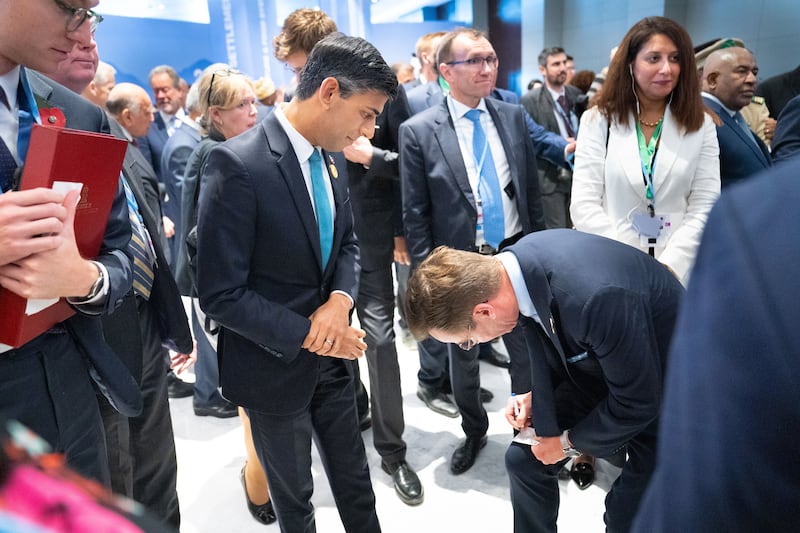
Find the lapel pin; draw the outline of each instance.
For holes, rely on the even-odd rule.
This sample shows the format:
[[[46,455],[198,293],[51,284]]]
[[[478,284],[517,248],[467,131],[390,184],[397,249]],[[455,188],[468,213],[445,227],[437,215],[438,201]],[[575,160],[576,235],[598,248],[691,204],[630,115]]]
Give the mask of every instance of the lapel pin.
[[[555,329],[554,320],[552,316],[550,316],[549,320],[551,328],[551,331],[554,335],[555,333]]]
[[[338,178],[338,171],[335,165],[333,157],[329,154],[329,163],[330,161],[329,168],[330,172],[333,178],[336,179]]]

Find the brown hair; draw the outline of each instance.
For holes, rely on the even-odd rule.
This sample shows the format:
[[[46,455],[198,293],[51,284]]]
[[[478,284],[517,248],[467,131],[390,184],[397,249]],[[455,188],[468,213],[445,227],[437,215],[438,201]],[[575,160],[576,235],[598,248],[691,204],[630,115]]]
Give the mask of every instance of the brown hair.
[[[687,132],[697,131],[702,127],[704,116],[704,108],[701,96],[699,83],[696,73],[695,59],[690,36],[684,28],[673,20],[663,17],[646,17],[633,25],[622,40],[609,67],[602,90],[595,101],[601,110],[610,120],[615,119],[619,124],[627,125],[631,113],[636,114],[636,98],[632,89],[633,80],[630,69],[641,48],[655,35],[663,35],[673,41],[678,49],[680,72],[676,86],[671,96],[670,109],[678,124],[685,128]]]
[[[576,87],[580,90],[585,94],[587,93],[591,85],[595,78],[595,72],[590,70],[581,70],[576,72],[569,84]]]
[[[477,40],[483,38],[488,39],[485,33],[472,28],[465,28],[461,27],[453,30],[443,36],[438,45],[436,53],[436,62],[435,64],[437,72],[439,65],[453,60],[452,49],[452,43],[459,35],[466,34],[470,39]]]
[[[291,55],[297,52],[303,52],[309,54],[318,41],[330,34],[338,31],[335,22],[326,13],[319,9],[301,8],[292,12],[285,20],[281,31],[273,40],[275,58],[281,61],[285,61]]]
[[[410,331],[414,337],[421,340],[427,337],[431,329],[449,331],[465,328],[472,324],[471,314],[475,306],[492,298],[500,290],[502,265],[491,257],[441,246],[434,250],[419,266],[408,281],[406,296],[406,321]]]

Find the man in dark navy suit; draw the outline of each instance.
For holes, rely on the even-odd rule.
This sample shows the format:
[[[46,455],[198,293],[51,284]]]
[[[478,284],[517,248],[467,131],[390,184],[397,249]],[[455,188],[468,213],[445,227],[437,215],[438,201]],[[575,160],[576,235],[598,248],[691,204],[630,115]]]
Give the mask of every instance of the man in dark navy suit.
[[[770,151],[759,137],[752,132],[739,111],[750,103],[756,86],[758,67],[755,57],[749,50],[741,47],[730,47],[713,51],[705,61],[702,79],[703,97],[705,104],[717,114],[722,123],[717,126],[717,135],[720,151],[720,175],[722,187],[726,187],[751,176],[769,167],[771,163]]]
[[[780,115],[775,130],[772,146],[772,158],[774,163],[778,163],[796,157],[800,152],[800,95],[791,99],[786,105]]]
[[[120,185],[109,219],[99,257],[87,261],[79,255],[72,230],[72,215],[77,197],[73,192],[65,196],[48,189],[9,191],[7,172],[26,158],[17,134],[22,109],[37,118],[39,109],[58,107],[66,117],[66,127],[108,133],[108,123],[102,111],[64,87],[24,68],[28,67],[52,73],[76,43],[88,47],[95,27],[102,19],[91,10],[97,1],[74,2],[69,8],[48,0],[0,1],[0,17],[6,24],[0,35],[0,85],[3,95],[0,105],[0,149],[4,163],[2,175],[4,193],[0,194],[0,286],[28,298],[68,297],[79,313],[17,349],[0,345],[0,414],[20,420],[66,456],[68,464],[83,474],[108,483],[109,477],[101,420],[86,360],[96,368],[95,377],[105,385],[104,391],[118,409],[132,415],[141,410],[141,399],[133,377],[104,341],[99,315],[115,310],[131,287],[131,263],[126,251],[131,235],[125,196]]]
[[[334,34],[318,42],[301,71],[295,99],[278,107],[260,125],[212,149],[206,168],[208,181],[199,198],[197,271],[200,305],[210,318],[221,324],[218,347],[223,395],[248,411],[256,450],[270,481],[270,490],[281,531],[314,531],[311,462],[312,433],[323,462],[346,531],[378,532],[379,527],[364,445],[358,428],[351,361],[365,354],[364,332],[348,324],[358,286],[358,246],[353,230],[353,218],[342,158],[335,154],[360,136],[373,137],[376,118],[397,89],[396,77],[375,48],[363,39]]]
[[[628,455],[621,474],[606,497],[605,521],[608,532],[628,531],[655,464],[655,449],[667,353],[683,289],[671,272],[651,257],[627,245],[605,238],[563,228],[533,233],[494,257],[444,248],[437,249],[412,275],[407,293],[409,326],[417,338],[428,335],[466,348],[514,329],[521,329],[527,345],[528,358],[512,361],[512,386],[517,396],[510,398],[505,417],[515,429],[533,433],[528,444],[512,442],[505,455],[510,482],[516,533],[556,531],[559,502],[558,472],[567,459],[583,453],[606,458],[625,448]]]
[[[796,159],[776,166],[725,192],[711,211],[675,331],[666,380],[656,469],[632,529],[642,533],[690,531],[795,531],[800,520],[797,496],[800,489],[800,463],[794,456],[793,444],[800,439],[800,403],[798,397],[800,378],[799,279],[800,249],[797,245],[800,223],[792,206],[800,204],[800,160]]]

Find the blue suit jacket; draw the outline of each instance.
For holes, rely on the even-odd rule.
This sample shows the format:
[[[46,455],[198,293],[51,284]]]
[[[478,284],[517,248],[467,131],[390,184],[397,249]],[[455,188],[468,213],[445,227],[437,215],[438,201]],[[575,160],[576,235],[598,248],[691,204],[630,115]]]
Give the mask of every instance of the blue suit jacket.
[[[769,151],[765,144],[751,131],[749,140],[745,133],[736,123],[726,110],[716,102],[708,98],[703,98],[706,105],[717,114],[723,123],[716,128],[720,151],[720,172],[721,184],[723,188],[747,178],[771,166],[771,159]]]
[[[119,307],[132,285],[131,259],[127,254],[127,246],[131,234],[127,203],[120,183],[111,210],[99,256],[95,259],[105,266],[109,276],[109,294],[102,306],[81,306],[77,308],[79,312],[65,322],[77,345],[97,371],[93,377],[114,406],[128,416],[135,416],[141,409],[141,397],[135,380],[119,358],[106,343],[99,315],[109,313]],[[66,118],[66,127],[76,129],[105,133],[109,133],[109,125],[105,113],[100,109],[59,84],[31,70],[23,69],[22,75],[27,75],[33,92],[40,107],[56,107],[62,110]]]
[[[778,118],[772,143],[772,158],[774,163],[781,162],[792,158],[796,156],[800,153],[800,94],[790,100],[786,105]]]
[[[323,154],[327,166],[339,169],[331,177],[336,211],[332,252],[326,268],[322,270],[318,227],[300,165],[283,128],[273,113],[254,128],[215,147],[210,152],[205,172],[207,183],[201,190],[198,220],[198,290],[201,306],[208,316],[222,325],[218,348],[223,395],[235,404],[272,414],[289,414],[308,406],[318,380],[319,357],[300,347],[310,328],[309,316],[328,299],[332,290],[341,290],[354,297],[357,293],[358,267],[358,246],[353,231],[353,221],[345,174],[346,163],[341,155]]]
[[[797,245],[800,223],[792,207],[800,202],[800,160],[796,159],[762,173],[726,191],[710,213],[673,340],[661,420],[664,438],[659,442],[657,466],[633,528],[634,532],[723,531],[795,531],[800,520],[797,498],[800,464],[786,447],[800,440],[800,359],[799,298],[800,286],[797,270],[800,260],[800,249]]]
[[[201,139],[201,135],[199,131],[183,123],[164,144],[160,161],[161,175],[169,200],[164,207],[164,213],[175,223],[175,236],[183,234],[182,223],[182,194],[184,174],[190,155]],[[175,238],[173,251],[177,252],[177,247],[184,245]],[[173,273],[175,268],[177,253],[172,254]]]
[[[667,269],[653,258],[623,243],[602,237],[568,229],[554,229],[531,234],[507,249],[518,258],[527,289],[543,325],[536,324],[530,319],[522,319],[530,357],[530,362],[513,361],[512,376],[515,392],[533,391],[533,418],[538,435],[557,436],[563,429],[556,419],[553,390],[560,380],[572,380],[597,406],[570,430],[570,439],[577,448],[599,457],[608,456],[652,424],[659,413],[664,368],[683,287]],[[574,364],[566,360],[585,352],[588,357]]]
[[[526,114],[524,118],[529,135],[539,156],[545,158],[555,164],[568,169],[568,165],[564,158],[564,150],[567,144],[566,140],[559,135],[548,131]],[[407,92],[407,97],[410,117],[431,107],[436,106],[444,102],[444,95],[440,86],[435,81],[418,86]],[[495,88],[489,97],[496,100],[500,100],[510,104],[519,104],[519,97],[511,91]]]
[[[439,105],[412,117],[400,126],[400,171],[402,194],[404,228],[413,265],[417,265],[437,246],[444,245],[463,250],[475,250],[475,232],[477,221],[477,208],[461,153],[457,136],[446,102],[442,101]],[[523,234],[545,228],[538,183],[535,151],[526,132],[525,111],[520,106],[487,99],[486,105],[501,139],[508,162]]]

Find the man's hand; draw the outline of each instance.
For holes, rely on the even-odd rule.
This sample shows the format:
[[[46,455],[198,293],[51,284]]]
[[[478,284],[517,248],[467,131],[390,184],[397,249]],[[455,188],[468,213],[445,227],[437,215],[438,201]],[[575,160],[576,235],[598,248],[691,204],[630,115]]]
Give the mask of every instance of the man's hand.
[[[765,119],[764,130],[764,135],[767,142],[771,142],[773,138],[775,129],[777,122],[774,118],[769,117]]]
[[[333,293],[328,300],[309,317],[311,321],[311,327],[302,347],[315,354],[353,359],[361,356],[367,345],[361,340],[366,334],[362,331],[349,326],[349,312],[351,308],[351,301],[345,295],[338,293]]]
[[[537,437],[539,444],[531,445],[531,450],[538,460],[544,464],[548,465],[557,463],[566,458],[561,445],[560,436],[554,437]]]
[[[394,262],[404,265],[410,265],[410,258],[405,237],[401,236],[395,236],[394,239]]]
[[[509,424],[515,429],[519,430],[531,425],[531,416],[532,392],[528,392],[523,394],[518,394],[509,398],[505,412],[505,417]]]
[[[0,265],[6,265],[31,255],[53,249],[59,246],[63,239],[61,235],[67,215],[67,211],[63,204],[65,195],[46,188],[38,188],[24,191],[11,191],[0,195]]]
[[[82,258],[77,248],[74,232],[74,219],[79,193],[71,190],[64,198],[62,206],[66,212],[56,245],[0,267],[0,285],[25,298],[85,297],[100,274],[96,265],[90,261]]]
[[[175,225],[171,219],[166,216],[163,216],[162,219],[164,231],[164,236],[167,238],[172,238],[175,234]]]
[[[343,149],[343,154],[345,155],[346,159],[352,162],[361,164],[367,168],[371,165],[373,153],[373,149],[369,140],[364,136],[360,136],[350,145]]]
[[[188,354],[175,353],[170,356],[170,366],[174,371],[177,376],[187,370],[192,364],[196,363],[197,359],[197,344],[194,340],[192,352]]]

